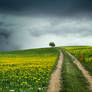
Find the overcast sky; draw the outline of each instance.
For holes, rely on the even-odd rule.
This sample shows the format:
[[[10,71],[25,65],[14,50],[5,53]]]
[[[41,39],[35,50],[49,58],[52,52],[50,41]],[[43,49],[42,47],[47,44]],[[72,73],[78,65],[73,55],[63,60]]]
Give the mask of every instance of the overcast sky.
[[[0,51],[5,51],[23,49],[28,49],[35,48],[48,47],[49,42],[55,42],[56,44],[56,46],[60,46],[79,45],[92,45],[92,0],[0,0]]]

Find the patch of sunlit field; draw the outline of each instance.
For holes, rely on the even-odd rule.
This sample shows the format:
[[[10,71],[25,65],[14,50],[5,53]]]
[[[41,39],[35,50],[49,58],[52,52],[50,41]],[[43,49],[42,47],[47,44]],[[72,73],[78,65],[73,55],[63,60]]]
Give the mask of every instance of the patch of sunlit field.
[[[75,47],[63,47],[67,50],[77,58],[85,67],[92,75],[92,46],[77,46]]]
[[[24,91],[29,92],[37,92],[38,89],[41,88],[41,92],[44,92],[45,91],[48,84],[48,82],[50,78],[51,73],[55,67],[58,59],[59,53],[59,51],[57,49],[53,48],[48,48],[46,49],[36,49],[30,50],[18,51],[8,52],[4,52],[0,53],[0,92],[7,92],[11,91],[18,92]]]

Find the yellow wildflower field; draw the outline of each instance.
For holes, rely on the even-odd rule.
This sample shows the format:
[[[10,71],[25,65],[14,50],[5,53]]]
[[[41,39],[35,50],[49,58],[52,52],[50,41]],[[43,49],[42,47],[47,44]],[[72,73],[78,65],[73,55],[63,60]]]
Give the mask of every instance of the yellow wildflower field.
[[[51,73],[55,67],[55,66],[57,62],[56,62],[58,58],[59,54],[58,50],[53,48],[48,48],[50,49],[45,49],[35,50],[31,51],[31,49],[28,53],[28,57],[27,55],[27,51],[22,51],[24,52],[19,51],[6,53],[0,53],[0,91],[3,92],[8,92],[13,89],[16,92],[20,92],[20,90],[24,90],[28,92],[37,92],[38,88],[42,88],[42,91],[40,92],[44,92],[45,91],[48,84],[48,83]]]

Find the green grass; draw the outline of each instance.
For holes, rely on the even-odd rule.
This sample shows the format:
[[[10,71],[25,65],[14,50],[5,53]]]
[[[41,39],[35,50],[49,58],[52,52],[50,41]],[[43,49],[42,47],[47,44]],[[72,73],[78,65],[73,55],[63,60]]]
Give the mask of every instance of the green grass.
[[[55,56],[55,54],[58,49],[56,48],[41,48],[39,49],[34,49],[24,50],[20,50],[7,52],[0,52],[0,57],[10,57],[8,56],[13,57],[21,57],[19,56],[24,57],[29,57],[36,56],[34,57],[39,56],[50,56],[48,55],[52,56],[51,55]],[[52,53],[54,54],[51,54]]]
[[[41,88],[41,91],[39,92],[45,92],[46,88],[43,88],[48,86],[48,82],[50,78],[50,76],[53,70],[55,69],[57,62],[59,54],[59,53],[58,49],[54,48],[45,48],[41,49],[37,49],[27,50],[18,51],[4,52],[0,53],[0,92],[10,92],[8,91],[12,89],[16,91],[14,92],[37,92],[38,88]]]
[[[62,84],[63,88],[61,92],[90,92],[87,86],[88,85],[86,80],[81,72],[77,67],[72,61],[71,57],[64,52],[66,51],[63,51],[64,57],[63,67],[62,72],[62,80],[63,78]]]

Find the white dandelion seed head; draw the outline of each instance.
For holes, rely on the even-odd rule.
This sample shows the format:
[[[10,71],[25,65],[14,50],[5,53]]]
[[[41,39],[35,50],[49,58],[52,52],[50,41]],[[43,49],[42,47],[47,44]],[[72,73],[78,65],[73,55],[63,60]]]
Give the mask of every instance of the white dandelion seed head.
[[[41,88],[38,88],[38,90],[41,90]]]
[[[14,90],[10,90],[10,92],[16,92]]]

